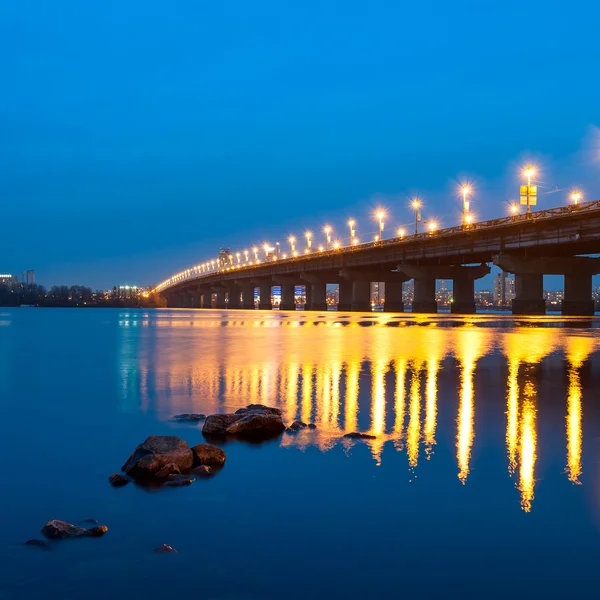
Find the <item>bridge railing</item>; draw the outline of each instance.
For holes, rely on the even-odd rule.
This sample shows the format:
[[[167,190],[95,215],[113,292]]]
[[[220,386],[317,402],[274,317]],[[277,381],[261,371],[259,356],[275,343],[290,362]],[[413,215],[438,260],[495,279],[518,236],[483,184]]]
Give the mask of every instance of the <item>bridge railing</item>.
[[[374,248],[425,240],[432,238],[446,237],[458,234],[491,229],[521,223],[534,223],[538,221],[561,217],[567,214],[583,213],[600,208],[600,199],[590,202],[551,208],[529,213],[523,213],[470,224],[432,230],[424,232],[333,249],[300,254],[284,258],[274,256],[272,261],[289,263],[300,262],[315,256],[323,257],[354,253]],[[188,280],[198,280],[211,277],[217,273],[234,271],[246,272],[268,264],[267,259],[256,263],[244,264],[234,264],[224,267],[216,263],[214,267],[206,268],[201,265],[187,269],[156,286],[154,292],[160,292]]]

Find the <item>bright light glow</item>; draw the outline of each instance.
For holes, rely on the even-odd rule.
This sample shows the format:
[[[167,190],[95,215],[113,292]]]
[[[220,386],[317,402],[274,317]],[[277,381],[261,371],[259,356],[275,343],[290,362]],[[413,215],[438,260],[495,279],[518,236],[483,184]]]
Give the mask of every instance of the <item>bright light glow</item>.
[[[414,209],[418,209],[421,205],[421,203],[419,199],[414,199],[412,202],[412,206]]]
[[[331,232],[332,228],[329,226],[325,226],[324,228],[324,232],[327,234],[329,234]]]
[[[293,254],[294,257],[297,257],[298,256],[298,252],[296,251],[294,251]]]
[[[309,231],[308,230],[305,234],[306,239],[309,240],[311,239],[312,235],[313,234]]]
[[[463,185],[462,187],[462,191],[464,197],[470,193],[470,189],[468,185]]]
[[[473,216],[471,214],[467,214],[465,218],[467,224],[471,224],[473,221]]]
[[[288,256],[287,253],[283,253],[282,257],[284,258],[282,259],[287,259]]]
[[[429,224],[429,228],[431,232],[435,231],[437,228],[437,223],[434,221],[430,221]]]
[[[334,244],[334,249],[339,249],[340,247],[340,243],[339,241],[335,241]]]
[[[379,240],[379,235],[376,235],[374,239],[375,242],[378,242]]]
[[[510,210],[513,215],[515,215],[517,214],[519,209],[518,205],[514,204],[513,203],[510,207]]]
[[[321,244],[318,248],[319,252],[323,252],[324,250],[324,248]]]
[[[292,244],[294,244],[296,242],[296,238],[294,236],[290,236],[288,239],[288,241]]]
[[[379,210],[376,214],[377,218],[380,220],[382,220],[385,216],[385,212],[381,210]]]
[[[349,227],[353,228],[355,224],[355,221],[352,219],[348,221],[348,223]]]
[[[358,245],[359,241],[357,238],[354,238],[353,243],[353,245],[356,245],[354,246]]]
[[[402,238],[405,234],[405,230],[401,228],[397,230],[397,236]]]
[[[571,199],[576,205],[581,200],[582,196],[581,192],[577,191],[574,191],[571,195]]]
[[[530,178],[534,176],[536,172],[534,167],[531,165],[530,165],[526,167],[523,172],[526,177]]]

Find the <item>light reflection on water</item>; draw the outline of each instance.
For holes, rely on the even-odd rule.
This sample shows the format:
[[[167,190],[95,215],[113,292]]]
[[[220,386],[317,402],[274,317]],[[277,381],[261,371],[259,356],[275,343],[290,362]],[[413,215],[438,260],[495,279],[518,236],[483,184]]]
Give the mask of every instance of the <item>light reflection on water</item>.
[[[326,315],[245,313],[242,318],[214,313],[165,311],[154,318],[122,319],[122,356],[132,356],[131,329],[146,330],[135,361],[120,361],[123,402],[134,385],[138,385],[141,409],[156,411],[164,420],[178,412],[222,412],[255,402],[281,407],[288,423],[295,419],[317,423],[317,430],[282,436],[281,446],[305,448],[313,445],[326,452],[340,443],[349,450],[356,444],[367,444],[377,465],[387,444],[405,454],[410,478],[418,471],[420,458],[434,461],[440,410],[456,405],[453,422],[458,480],[466,486],[470,477],[478,425],[478,412],[487,398],[478,395],[478,366],[484,357],[493,360],[495,372],[505,373],[499,394],[505,398],[505,415],[498,413],[498,419],[504,419],[508,474],[519,491],[522,509],[530,512],[534,500],[538,454],[538,412],[545,409],[538,397],[541,364],[553,355],[557,365],[568,363],[568,396],[564,398],[566,419],[566,471],[569,481],[579,484],[582,474],[582,394],[579,374],[589,356],[599,348],[595,330],[576,330],[544,325],[541,320],[523,320],[524,328],[477,318],[438,320],[381,315],[368,319],[340,319],[335,313]],[[377,439],[357,442],[341,438],[344,433],[357,430],[374,435]],[[153,399],[149,390],[159,390]]]

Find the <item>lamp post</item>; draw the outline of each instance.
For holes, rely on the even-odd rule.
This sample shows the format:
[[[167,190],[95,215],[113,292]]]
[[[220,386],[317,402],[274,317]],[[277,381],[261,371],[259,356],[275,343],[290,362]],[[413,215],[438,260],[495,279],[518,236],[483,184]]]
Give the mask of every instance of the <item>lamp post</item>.
[[[348,221],[348,223],[350,236],[349,241],[349,245],[352,246],[354,242],[355,237],[355,233],[356,233],[354,228],[355,226],[355,221],[352,219]]]
[[[528,218],[531,213],[531,177],[535,174],[535,170],[532,166],[528,166],[525,170],[524,173],[527,178],[528,183],[527,184],[526,196],[527,212]]]
[[[310,253],[311,250],[312,234],[310,231],[306,231],[305,235],[307,242],[306,254]]]
[[[402,240],[405,234],[405,230],[403,228],[399,228],[397,232],[399,238]]]
[[[467,199],[468,194],[470,193],[470,188],[466,185],[462,185],[463,207],[463,227],[466,227],[467,223],[467,218],[469,211],[469,202]]]
[[[576,190],[571,195],[571,200],[573,201],[575,205],[579,204],[580,199],[581,201],[582,196],[581,192],[580,192]]]
[[[384,223],[385,212],[381,210],[379,210],[376,214],[377,217],[379,222],[379,241],[381,241],[383,237]]]
[[[258,262],[258,249],[255,245],[252,250],[253,250],[255,262]]]
[[[331,240],[330,234],[331,232],[331,227],[329,226],[325,226],[323,231],[324,231],[326,235],[325,238],[325,250],[327,251],[329,248],[329,244]]]
[[[249,252],[248,250],[244,250],[245,262],[247,265],[249,257]]]
[[[295,245],[296,239],[294,236],[290,236],[288,239],[288,240],[290,244],[290,250],[292,257],[295,253]]]
[[[412,203],[412,206],[415,211],[415,234],[418,234],[418,224],[420,220],[420,209],[421,203],[419,199],[414,199]]]

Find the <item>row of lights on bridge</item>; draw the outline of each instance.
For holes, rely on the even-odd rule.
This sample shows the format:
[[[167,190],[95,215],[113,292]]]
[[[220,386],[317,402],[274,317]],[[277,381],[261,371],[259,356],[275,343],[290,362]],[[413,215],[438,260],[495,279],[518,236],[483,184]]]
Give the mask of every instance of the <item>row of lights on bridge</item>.
[[[298,249],[296,237],[292,235],[288,238],[289,252],[281,252],[280,243],[276,243],[275,248],[266,243],[261,247],[265,254],[261,262],[259,247],[255,246],[250,250],[228,255],[228,264],[224,264],[218,259],[211,260],[175,275],[157,286],[157,290],[187,278],[191,276],[223,270],[229,270],[263,263],[269,260],[276,261],[280,258],[285,259],[313,253],[313,235],[310,230],[304,233],[306,244],[302,252]],[[470,197],[472,190],[469,185],[465,184],[460,186],[463,203],[462,226],[467,230],[474,222],[474,216],[470,211]],[[532,178],[535,174],[535,167],[527,166],[522,172],[527,181],[525,201],[527,215],[531,212],[535,186],[531,185]],[[324,242],[316,248],[318,252],[342,249],[342,243],[338,240],[332,240],[332,227],[327,225],[323,228]],[[378,225],[378,232],[374,238],[375,242],[382,241],[386,215],[385,211],[378,209],[375,214]],[[421,220],[422,200],[415,197],[411,202],[411,206],[415,213],[415,235],[419,234],[419,224]],[[355,219],[350,219],[347,224],[349,228],[349,246],[356,246],[360,243],[357,237],[356,223]],[[429,220],[424,222],[429,232],[433,234],[439,226],[435,220]],[[576,190],[571,193],[570,198],[576,205],[582,198],[582,193]],[[513,203],[509,208],[511,214],[516,216],[519,211],[519,204]],[[405,229],[399,228],[396,233],[398,239],[403,239],[406,234]]]

